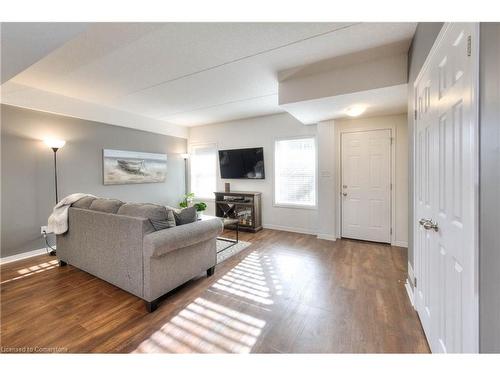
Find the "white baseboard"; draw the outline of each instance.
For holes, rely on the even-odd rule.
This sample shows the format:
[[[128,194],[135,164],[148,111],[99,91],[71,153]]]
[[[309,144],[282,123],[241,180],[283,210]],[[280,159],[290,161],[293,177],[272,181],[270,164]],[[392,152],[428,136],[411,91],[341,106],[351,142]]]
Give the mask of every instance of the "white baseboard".
[[[405,241],[393,241],[391,244],[392,246],[405,247],[407,248],[408,247],[408,243]]]
[[[336,241],[336,236],[331,234],[317,234],[317,238],[320,239],[332,241]]]
[[[414,308],[414,292],[412,288],[408,279],[407,279],[405,283],[405,288],[411,304]]]
[[[43,249],[39,249],[14,255],[6,257],[0,258],[0,264],[4,264],[9,263],[28,258],[40,255],[46,254],[47,252],[45,248],[41,248]]]
[[[414,271],[409,261],[408,264],[408,275],[405,283],[405,287],[410,301],[413,307],[415,307],[414,296],[414,279],[415,281],[414,275]]]
[[[336,241],[336,236],[331,234],[319,234],[313,230],[309,230],[307,229],[294,227],[284,226],[269,224],[265,224],[264,223],[263,228],[268,229],[298,233],[303,234],[316,235],[318,239],[320,239],[332,241]]]
[[[411,282],[411,285],[414,285],[415,276],[414,275],[414,271],[409,261],[408,263],[408,280],[412,281]]]
[[[269,229],[283,231],[298,233],[305,234],[315,235],[318,234],[314,231],[302,228],[300,228],[284,226],[269,224],[264,224],[262,228]]]

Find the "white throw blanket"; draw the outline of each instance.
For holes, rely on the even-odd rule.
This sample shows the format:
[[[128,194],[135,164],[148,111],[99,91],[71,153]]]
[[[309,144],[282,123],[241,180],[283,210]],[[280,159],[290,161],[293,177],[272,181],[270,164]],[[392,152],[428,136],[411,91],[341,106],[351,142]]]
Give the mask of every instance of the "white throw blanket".
[[[71,205],[72,204],[82,198],[87,197],[95,197],[94,195],[82,193],[74,193],[64,198],[54,207],[53,212],[48,219],[48,233],[60,234],[65,233],[68,229],[68,210]]]

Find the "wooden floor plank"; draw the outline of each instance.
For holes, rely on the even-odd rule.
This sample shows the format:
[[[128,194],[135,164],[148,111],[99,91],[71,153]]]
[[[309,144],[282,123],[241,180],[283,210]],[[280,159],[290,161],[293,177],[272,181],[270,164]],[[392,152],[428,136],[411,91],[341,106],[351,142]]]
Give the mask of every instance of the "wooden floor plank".
[[[37,347],[58,348],[77,353],[134,352],[307,353],[353,353],[380,352],[425,353],[429,351],[418,317],[409,302],[404,286],[407,259],[405,249],[379,244],[349,240],[325,241],[309,235],[269,230],[264,230],[255,234],[243,233],[240,239],[253,243],[248,248],[217,266],[215,275],[209,278],[201,275],[170,293],[154,313],[148,314],[141,299],[71,266],[58,268],[53,257],[43,255],[3,265],[1,269],[1,341],[3,347]]]

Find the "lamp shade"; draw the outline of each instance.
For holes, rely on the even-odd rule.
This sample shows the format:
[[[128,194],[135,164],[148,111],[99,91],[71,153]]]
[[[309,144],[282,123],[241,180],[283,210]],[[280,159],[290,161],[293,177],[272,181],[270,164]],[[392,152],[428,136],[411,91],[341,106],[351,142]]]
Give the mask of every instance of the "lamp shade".
[[[63,147],[65,145],[66,141],[57,139],[48,139],[44,140],[45,143],[48,147],[53,148],[59,149]]]

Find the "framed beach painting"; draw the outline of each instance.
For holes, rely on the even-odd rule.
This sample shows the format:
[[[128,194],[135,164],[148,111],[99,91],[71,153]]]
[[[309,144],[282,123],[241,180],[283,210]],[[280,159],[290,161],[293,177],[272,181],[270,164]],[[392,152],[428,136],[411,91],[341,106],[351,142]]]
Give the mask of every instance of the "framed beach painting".
[[[151,153],[129,151],[105,149],[103,151],[103,181],[104,185],[130,184],[147,183],[154,183],[165,182],[167,169],[167,154]]]

